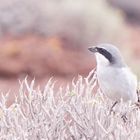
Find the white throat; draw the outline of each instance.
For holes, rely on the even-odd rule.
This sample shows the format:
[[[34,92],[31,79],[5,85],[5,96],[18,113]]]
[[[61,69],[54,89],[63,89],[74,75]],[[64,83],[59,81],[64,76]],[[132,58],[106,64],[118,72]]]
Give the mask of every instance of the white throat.
[[[105,58],[102,54],[98,53],[95,53],[97,64],[97,66],[102,66],[100,67],[109,65],[110,62],[109,62],[107,58]]]

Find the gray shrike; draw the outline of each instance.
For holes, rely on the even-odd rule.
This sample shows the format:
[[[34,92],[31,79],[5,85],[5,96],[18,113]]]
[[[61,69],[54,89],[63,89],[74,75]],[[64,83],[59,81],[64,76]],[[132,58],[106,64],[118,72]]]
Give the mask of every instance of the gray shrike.
[[[124,61],[122,57],[118,48],[110,44],[100,44],[96,46],[89,48],[90,51],[95,53],[97,64],[97,76],[99,85],[103,93],[105,94],[111,99],[116,102],[115,104],[121,100],[119,99],[123,99],[123,101],[131,101],[134,103],[138,101],[137,92],[136,94],[137,86],[137,79],[135,75],[133,74]]]

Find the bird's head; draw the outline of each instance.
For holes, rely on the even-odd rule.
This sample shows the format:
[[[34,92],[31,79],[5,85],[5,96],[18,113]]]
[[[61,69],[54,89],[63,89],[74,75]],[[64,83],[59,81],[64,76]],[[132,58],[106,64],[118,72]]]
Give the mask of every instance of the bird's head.
[[[109,44],[99,44],[99,45],[92,47],[88,48],[89,50],[90,51],[94,53],[95,53],[97,64],[97,65],[106,66],[104,65],[108,66],[113,65],[117,67],[118,65],[118,67],[122,67],[126,65],[125,64],[118,48],[113,45]]]

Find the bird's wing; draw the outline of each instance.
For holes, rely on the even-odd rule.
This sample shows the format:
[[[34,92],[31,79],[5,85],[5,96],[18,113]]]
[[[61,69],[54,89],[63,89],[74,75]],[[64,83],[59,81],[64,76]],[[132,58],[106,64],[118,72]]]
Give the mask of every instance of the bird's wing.
[[[133,100],[136,100],[137,96],[136,92],[137,86],[137,79],[136,75],[134,75],[128,67],[124,67],[126,68],[122,68],[122,73],[121,71],[119,75],[123,77],[124,78],[120,78],[123,80],[119,82],[124,83],[123,85],[122,83],[122,89],[126,90],[128,94],[130,97],[131,98],[133,98]]]

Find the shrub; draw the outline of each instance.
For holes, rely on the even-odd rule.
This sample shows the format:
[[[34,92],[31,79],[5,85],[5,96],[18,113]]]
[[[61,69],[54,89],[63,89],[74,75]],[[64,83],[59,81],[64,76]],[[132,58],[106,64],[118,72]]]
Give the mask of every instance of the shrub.
[[[97,84],[96,75],[94,69],[86,78],[79,76],[77,80],[73,80],[71,84],[64,88],[60,87],[58,91],[54,90],[55,82],[51,79],[48,81],[43,91],[39,87],[35,88],[34,85],[35,79],[29,84],[26,77],[20,84],[19,95],[15,98],[15,102],[9,107],[5,106],[8,100],[8,95],[4,96],[3,94],[0,103],[0,139],[5,140],[32,140],[30,139],[37,140],[99,140],[122,140],[138,140],[140,137],[140,110],[136,106],[129,103],[125,103],[121,102],[114,108],[114,112],[110,113],[110,106],[114,103],[103,95],[98,88],[97,93],[96,92]],[[126,122],[121,117],[125,115],[126,117]]]

